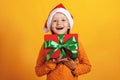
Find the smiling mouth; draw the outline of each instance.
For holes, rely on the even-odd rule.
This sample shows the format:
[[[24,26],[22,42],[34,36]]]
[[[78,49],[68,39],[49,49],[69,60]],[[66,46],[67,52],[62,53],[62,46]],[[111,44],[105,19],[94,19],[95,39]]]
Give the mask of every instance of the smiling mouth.
[[[56,27],[57,30],[62,30],[64,28],[62,27]]]

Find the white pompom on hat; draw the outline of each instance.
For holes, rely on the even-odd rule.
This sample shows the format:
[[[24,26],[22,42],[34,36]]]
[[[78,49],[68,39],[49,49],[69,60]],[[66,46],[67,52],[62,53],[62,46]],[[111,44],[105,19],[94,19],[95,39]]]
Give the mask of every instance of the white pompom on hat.
[[[43,29],[43,32],[47,32],[50,31],[51,23],[53,16],[58,12],[63,13],[68,19],[70,26],[70,31],[72,29],[73,23],[73,19],[72,15],[68,12],[62,4],[61,2],[60,4],[55,7],[50,13],[47,20]]]

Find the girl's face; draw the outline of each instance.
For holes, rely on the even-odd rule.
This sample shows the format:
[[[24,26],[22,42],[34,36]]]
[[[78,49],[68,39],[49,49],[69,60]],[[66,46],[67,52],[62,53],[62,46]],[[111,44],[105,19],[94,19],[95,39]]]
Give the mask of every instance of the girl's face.
[[[56,34],[67,34],[68,29],[70,29],[69,24],[69,22],[67,18],[64,14],[60,13],[57,13],[53,16],[51,24],[51,30]]]

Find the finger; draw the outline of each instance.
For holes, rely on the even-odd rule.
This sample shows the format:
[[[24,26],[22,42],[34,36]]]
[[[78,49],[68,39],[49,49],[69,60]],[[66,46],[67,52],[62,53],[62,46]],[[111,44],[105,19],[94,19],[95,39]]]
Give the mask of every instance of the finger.
[[[63,57],[61,56],[60,55],[58,59],[61,59]]]
[[[70,61],[66,58],[62,58],[64,59],[60,59],[60,61]]]
[[[79,63],[79,59],[77,57],[75,60],[75,63]]]
[[[57,61],[54,59],[51,60],[55,63]]]
[[[60,59],[58,60],[57,61],[57,62],[68,61],[64,59]]]

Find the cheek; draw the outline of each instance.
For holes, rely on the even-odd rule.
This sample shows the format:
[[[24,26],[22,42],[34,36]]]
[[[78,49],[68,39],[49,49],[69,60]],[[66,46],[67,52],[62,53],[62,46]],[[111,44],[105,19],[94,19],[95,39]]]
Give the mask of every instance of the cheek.
[[[52,24],[50,29],[53,31],[55,30],[55,26],[56,25]]]
[[[54,23],[50,25],[52,26],[51,27],[53,28],[57,25]]]
[[[70,29],[70,25],[71,24],[67,23],[66,24],[67,29]]]
[[[65,28],[70,29],[70,26],[69,25],[65,25],[68,27]]]

